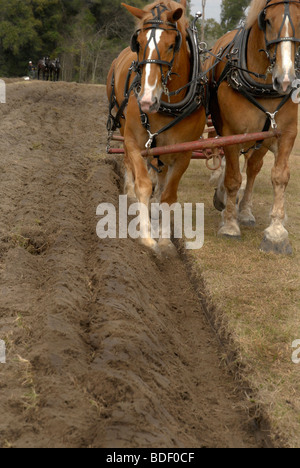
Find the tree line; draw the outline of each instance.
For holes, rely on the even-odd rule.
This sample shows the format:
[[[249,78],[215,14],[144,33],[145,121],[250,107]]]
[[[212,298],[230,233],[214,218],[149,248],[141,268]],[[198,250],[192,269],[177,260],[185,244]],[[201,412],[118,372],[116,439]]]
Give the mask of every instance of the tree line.
[[[239,25],[241,21],[245,19],[245,15],[247,8],[250,4],[252,0],[222,0],[221,7],[221,17],[219,22],[213,19],[206,19],[204,27],[204,34],[205,40],[211,47],[216,40],[227,32],[235,28]],[[204,0],[204,7],[210,0]]]
[[[124,9],[121,5],[123,0],[0,0],[0,76],[21,76],[26,74],[29,60],[35,63],[43,56],[60,57],[62,65],[62,79],[68,81],[100,83],[105,82],[108,69],[114,57],[129,44],[130,38],[134,28],[134,19]],[[243,15],[251,0],[223,0],[221,22],[210,20],[205,21],[205,37],[211,42],[236,25]],[[132,5],[141,8],[153,1],[139,0],[127,0]],[[189,10],[192,2],[188,0]]]

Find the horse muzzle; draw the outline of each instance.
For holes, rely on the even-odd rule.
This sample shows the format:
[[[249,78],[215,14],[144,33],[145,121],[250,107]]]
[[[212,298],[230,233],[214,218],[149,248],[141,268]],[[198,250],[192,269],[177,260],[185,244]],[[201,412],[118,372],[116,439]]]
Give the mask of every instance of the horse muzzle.
[[[160,106],[160,102],[162,94],[162,89],[161,91],[157,89],[155,90],[150,90],[153,92],[146,91],[142,94],[141,92],[139,96],[138,101],[142,112],[149,114],[154,114],[158,112]]]
[[[145,113],[150,114],[154,114],[158,112],[160,105],[160,104],[157,98],[155,98],[154,101],[141,101],[140,104],[141,110]]]
[[[293,73],[290,73],[286,74],[277,74],[273,79],[273,89],[282,95],[289,95],[293,88],[293,84],[296,78],[295,74]]]

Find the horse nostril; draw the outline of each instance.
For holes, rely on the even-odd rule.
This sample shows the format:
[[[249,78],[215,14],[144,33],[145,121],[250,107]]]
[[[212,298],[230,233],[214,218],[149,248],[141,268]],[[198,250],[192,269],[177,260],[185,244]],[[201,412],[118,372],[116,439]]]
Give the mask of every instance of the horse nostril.
[[[282,87],[281,86],[279,79],[276,77],[274,80],[274,86],[276,90],[278,90]]]

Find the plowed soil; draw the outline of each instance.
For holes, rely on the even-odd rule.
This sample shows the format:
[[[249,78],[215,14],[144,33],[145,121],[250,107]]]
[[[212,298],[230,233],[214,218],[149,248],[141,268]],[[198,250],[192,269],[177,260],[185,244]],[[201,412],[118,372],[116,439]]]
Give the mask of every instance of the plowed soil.
[[[105,87],[60,83],[14,82],[7,85],[7,104],[0,107],[0,339],[5,340],[7,349],[6,364],[0,364],[0,447],[170,447],[257,447],[266,445],[260,434],[249,422],[248,406],[232,377],[221,362],[222,349],[208,323],[180,258],[160,259],[133,240],[99,240],[96,234],[96,207],[102,202],[117,203],[122,184],[121,164],[104,158],[106,103]]]

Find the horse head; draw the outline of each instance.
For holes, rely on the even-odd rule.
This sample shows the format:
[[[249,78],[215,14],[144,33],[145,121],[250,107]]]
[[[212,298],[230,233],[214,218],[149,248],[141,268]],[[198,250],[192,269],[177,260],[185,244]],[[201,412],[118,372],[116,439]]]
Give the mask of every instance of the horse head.
[[[289,94],[292,89],[293,83],[296,78],[296,70],[298,66],[300,51],[299,47],[300,41],[300,2],[295,0],[287,0],[283,1],[275,0],[269,0],[259,15],[258,20],[259,28],[263,31],[265,38],[266,49],[263,49],[266,53],[271,63],[273,82],[274,89],[281,94]]]
[[[146,113],[156,113],[159,109],[161,101],[162,95],[168,93],[167,84],[171,77],[175,59],[182,45],[182,34],[178,27],[177,22],[182,18],[186,4],[186,0],[181,0],[182,7],[175,2],[171,1],[166,4],[156,2],[143,10],[123,4],[131,14],[139,20],[139,28],[132,37],[131,44],[131,48],[138,56],[138,66],[141,77],[141,82],[140,89],[138,93],[138,101],[142,111]]]

